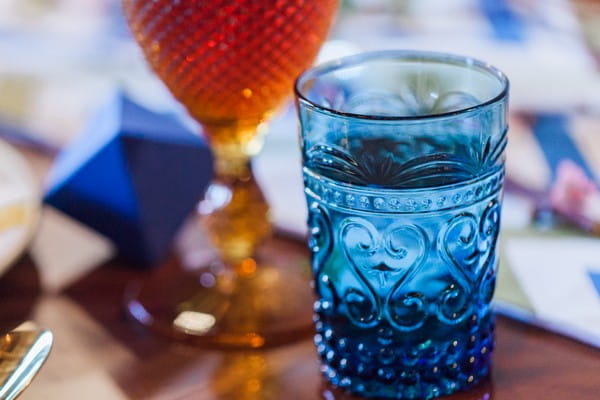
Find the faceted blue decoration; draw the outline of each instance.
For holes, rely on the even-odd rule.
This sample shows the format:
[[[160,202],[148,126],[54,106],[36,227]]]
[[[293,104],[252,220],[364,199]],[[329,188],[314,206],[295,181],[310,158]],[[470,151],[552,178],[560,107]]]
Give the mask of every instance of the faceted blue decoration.
[[[600,296],[600,273],[596,272],[588,271],[589,276],[596,290],[598,295]]]
[[[141,266],[153,266],[163,259],[169,250],[173,238],[185,218],[189,216],[205,190],[213,174],[211,153],[204,141],[189,131],[172,115],[157,113],[139,106],[121,93],[100,110],[83,133],[61,152],[51,169],[45,202],[94,229],[112,240],[122,255]]]

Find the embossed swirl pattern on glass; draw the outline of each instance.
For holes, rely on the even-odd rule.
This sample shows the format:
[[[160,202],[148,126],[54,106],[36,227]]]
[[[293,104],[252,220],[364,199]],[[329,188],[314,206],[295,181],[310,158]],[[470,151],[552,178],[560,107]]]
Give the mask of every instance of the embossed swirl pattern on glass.
[[[315,304],[316,337],[315,342],[326,378],[336,385],[365,396],[403,399],[432,398],[468,388],[489,374],[494,322],[490,306],[495,284],[497,262],[496,247],[499,231],[506,125],[507,81],[501,73],[479,62],[458,57],[426,53],[383,52],[354,57],[308,71],[299,80],[296,86],[301,124],[305,190],[309,211],[310,247],[317,300]]]

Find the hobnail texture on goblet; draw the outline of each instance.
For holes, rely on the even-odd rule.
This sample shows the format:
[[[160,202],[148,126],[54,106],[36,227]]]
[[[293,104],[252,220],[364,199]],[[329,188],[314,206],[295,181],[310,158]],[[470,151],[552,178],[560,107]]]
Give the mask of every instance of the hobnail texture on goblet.
[[[235,1],[227,0],[196,1],[188,0],[172,1],[124,0],[124,8],[131,27],[150,64],[180,102],[184,104],[193,116],[202,123],[215,123],[223,121],[257,119],[278,107],[283,99],[290,94],[293,81],[302,70],[310,65],[327,34],[338,0],[309,0]]]

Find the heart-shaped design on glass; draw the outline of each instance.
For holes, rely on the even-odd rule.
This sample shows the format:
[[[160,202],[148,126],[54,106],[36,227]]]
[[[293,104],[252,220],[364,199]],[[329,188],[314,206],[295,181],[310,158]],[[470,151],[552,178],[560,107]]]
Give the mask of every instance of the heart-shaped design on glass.
[[[410,225],[394,224],[390,226],[381,234],[370,221],[358,218],[348,218],[340,224],[340,240],[347,258],[355,267],[368,276],[370,280],[376,280],[377,288],[386,289],[392,283],[397,283],[404,280],[406,276],[413,268],[421,262],[425,255],[426,242],[424,233],[420,228]],[[394,282],[388,281],[390,275],[394,275]]]
[[[477,282],[483,272],[487,268],[495,250],[499,230],[500,218],[500,207],[497,201],[493,200],[488,205],[479,219],[471,213],[462,213],[452,218],[442,232],[441,239],[444,244],[444,250],[445,254],[467,282]]]
[[[453,217],[442,231],[441,240],[444,253],[450,260],[462,279],[467,282],[471,281],[473,276],[477,275],[481,258],[481,254],[479,250],[479,223],[477,217],[472,214],[467,212],[463,212]]]
[[[391,288],[397,288],[418,270],[425,257],[426,243],[426,237],[422,230],[414,226],[395,224],[390,226],[381,234],[371,222],[357,217],[350,217],[341,222],[339,230],[339,240],[344,251],[344,255],[351,266],[360,287],[349,287],[343,297],[346,302],[350,318],[361,323],[365,323],[365,310],[369,310],[369,315],[375,317],[381,314],[380,304],[387,298]],[[374,320],[369,317],[369,324]]]
[[[463,320],[475,301],[481,300],[485,303],[489,303],[493,289],[493,282],[488,282],[487,276],[495,276],[489,273],[491,268],[495,268],[495,250],[498,236],[500,220],[500,206],[497,200],[491,200],[479,219],[471,213],[463,212],[451,219],[441,233],[439,239],[443,245],[442,253],[452,267],[451,272],[456,280],[452,283],[442,292],[438,306],[437,314],[439,319],[447,323],[457,323]],[[479,287],[474,299],[467,299],[473,296],[471,288]]]

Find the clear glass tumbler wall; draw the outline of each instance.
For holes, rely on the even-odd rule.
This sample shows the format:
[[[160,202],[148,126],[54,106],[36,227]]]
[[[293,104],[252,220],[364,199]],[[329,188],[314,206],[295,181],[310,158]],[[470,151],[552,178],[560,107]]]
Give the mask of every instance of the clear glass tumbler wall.
[[[508,81],[502,73],[485,63],[457,56],[420,52],[379,52],[350,57],[308,70],[297,80],[296,91],[300,118],[305,190],[309,211],[310,245],[317,301],[315,305],[316,344],[326,378],[336,385],[362,395],[398,399],[433,398],[470,387],[488,375],[493,347],[494,318],[490,306],[495,284],[497,262],[496,247],[498,239],[506,141]]]

